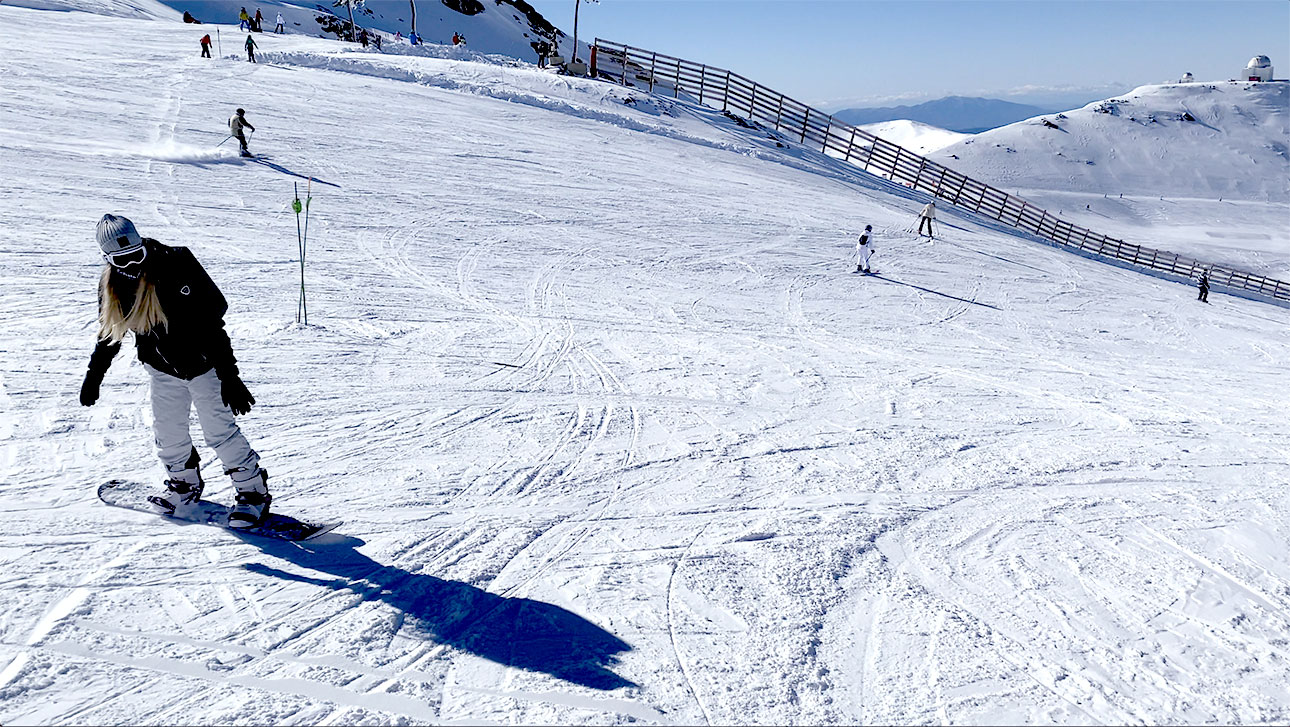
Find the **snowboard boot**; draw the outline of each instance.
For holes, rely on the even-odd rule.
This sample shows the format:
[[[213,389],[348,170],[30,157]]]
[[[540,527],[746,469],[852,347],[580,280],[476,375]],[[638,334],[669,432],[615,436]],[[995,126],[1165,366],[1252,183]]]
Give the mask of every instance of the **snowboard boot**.
[[[150,496],[148,499],[151,504],[165,514],[172,515],[181,507],[186,507],[198,501],[202,494],[204,487],[199,468],[199,455],[194,447],[187,461],[182,466],[165,465],[169,476],[165,483],[166,491],[160,495]]]
[[[248,528],[259,524],[267,517],[272,498],[267,489],[267,471],[256,466],[252,473],[246,468],[240,468],[226,472],[232,477],[236,493],[235,504],[228,514],[228,525],[232,528]]]

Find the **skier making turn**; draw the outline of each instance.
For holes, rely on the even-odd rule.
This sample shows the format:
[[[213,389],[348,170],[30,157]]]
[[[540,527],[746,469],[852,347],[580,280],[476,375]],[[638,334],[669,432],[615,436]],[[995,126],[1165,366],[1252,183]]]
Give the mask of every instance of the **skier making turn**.
[[[268,513],[271,500],[267,486],[268,472],[259,467],[259,457],[239,429],[234,416],[248,413],[255,400],[241,379],[223,319],[228,305],[218,288],[188,248],[166,246],[153,239],[141,238],[131,220],[107,213],[97,225],[97,239],[107,264],[100,275],[98,338],[80,394],[80,402],[88,407],[98,400],[102,381],[127,332],[133,332],[138,356],[150,378],[155,446],[168,475],[164,492],[148,499],[160,512],[171,513],[200,499],[204,486],[199,469],[199,457],[190,436],[190,411],[195,407],[206,442],[216,451],[236,491],[236,504],[228,514],[229,527],[244,528],[259,524]]]
[[[255,127],[248,122],[245,118],[245,110],[241,108],[237,108],[235,113],[229,120],[228,124],[231,131],[232,136],[238,140],[240,145],[240,153],[242,157],[252,157],[253,155],[249,152],[247,138],[243,129],[248,128],[254,133]]]
[[[922,210],[919,215],[920,219],[919,223],[918,234],[922,235],[923,226],[926,225],[927,229],[927,234],[929,238],[933,237],[932,223],[935,218],[935,202],[929,202]]]
[[[859,238],[856,245],[857,267],[855,272],[872,273],[869,262],[874,250],[874,246],[871,239],[872,231],[871,225],[866,225],[865,229]]]

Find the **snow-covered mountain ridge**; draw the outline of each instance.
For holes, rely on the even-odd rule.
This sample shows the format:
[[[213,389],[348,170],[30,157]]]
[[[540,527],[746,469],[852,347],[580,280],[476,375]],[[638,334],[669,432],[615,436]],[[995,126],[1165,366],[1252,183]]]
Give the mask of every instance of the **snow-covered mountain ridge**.
[[[1062,114],[1053,114],[991,130],[943,148],[929,156],[962,172],[1007,189],[1016,187],[1112,195],[1143,195],[1290,203],[1290,83],[1216,82],[1143,86],[1124,96],[1093,103]]]
[[[972,135],[952,131],[920,122],[907,120],[894,120],[863,125],[858,127],[869,133],[926,156],[930,153],[968,138]]]
[[[0,110],[0,318],[6,335],[0,366],[0,724],[187,724],[1280,723],[1290,719],[1285,635],[1290,629],[1290,439],[1283,404],[1290,347],[1282,309],[1215,294],[1205,306],[1189,288],[1050,249],[948,206],[934,242],[910,232],[920,195],[738,125],[716,111],[506,61],[372,53],[302,34],[262,38],[265,63],[249,64],[225,41],[225,58],[198,59],[193,28],[177,23],[22,10],[3,3]],[[238,420],[268,468],[277,511],[345,523],[331,540],[295,547],[102,506],[95,485],[117,476],[159,485],[145,372],[127,349],[116,360],[92,409],[76,402],[95,334],[96,221],[106,210],[129,215],[144,234],[191,249],[230,301],[225,323],[256,407]],[[295,323],[300,266],[293,198],[312,181],[307,326]],[[240,105],[256,127],[253,162],[228,149],[226,118]],[[210,499],[229,502],[229,480],[194,426]],[[853,248],[864,225],[875,227],[877,276],[856,275]],[[1140,220],[1142,233],[1171,234],[1176,216]]]

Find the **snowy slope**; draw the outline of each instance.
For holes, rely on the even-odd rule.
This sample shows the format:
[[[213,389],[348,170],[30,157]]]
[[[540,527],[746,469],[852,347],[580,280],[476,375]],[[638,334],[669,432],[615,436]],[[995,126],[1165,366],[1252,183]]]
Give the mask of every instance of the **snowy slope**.
[[[0,317],[6,339],[0,365],[0,723],[115,724],[1284,722],[1289,720],[1290,436],[1284,421],[1286,310],[1216,295],[1206,307],[1186,288],[1040,246],[946,209],[935,244],[905,232],[923,199],[836,162],[752,136],[713,111],[524,68],[412,56],[364,54],[301,34],[265,41],[266,64],[196,58],[190,29],[178,24],[15,9],[3,4],[0,23],[21,53],[1,54]],[[269,469],[279,511],[347,521],[335,538],[305,548],[281,545],[101,506],[93,486],[113,476],[159,481],[140,364],[120,356],[91,410],[75,402],[94,334],[95,220],[108,209],[130,215],[146,235],[191,247],[229,297],[228,328],[257,407],[240,421]],[[291,185],[314,176],[309,258],[310,326],[294,324],[298,267]],[[230,108],[247,107],[262,162],[244,162],[218,147]],[[854,232],[874,225],[880,278],[850,274]],[[218,464],[201,444],[210,498],[230,497]]]
[[[959,171],[1008,190],[1091,229],[1142,244],[1279,276],[1290,274],[1290,104],[1290,83],[1219,82],[1143,86],[1128,94],[1058,115],[1049,115],[978,134],[928,155]],[[1044,118],[1058,125],[1057,130],[1042,124]]]
[[[554,34],[557,41],[571,44],[571,40],[530,8],[532,19],[514,5],[489,0],[480,4],[482,11],[473,15],[464,14],[437,0],[418,2],[417,31],[426,43],[444,46],[464,58],[474,53],[506,56],[536,63],[536,56],[530,43]],[[242,3],[225,0],[166,0],[167,4],[180,11],[187,10],[204,23],[237,24],[239,9],[245,6],[251,15],[259,8],[265,18],[264,32],[271,32],[278,11],[283,14],[288,32],[336,38],[336,33],[320,33],[319,16],[334,15],[344,27],[348,27],[349,13],[345,7],[334,7],[331,1],[315,3],[286,0],[269,0]],[[383,31],[383,38],[389,43],[396,32],[404,35],[403,47],[408,48],[406,37],[411,29],[410,4],[405,1],[386,0],[381,2],[369,2],[354,10],[354,24],[372,31]],[[452,38],[455,32],[465,36],[467,43],[460,47],[452,47]]]
[[[863,125],[858,128],[910,150],[924,155],[962,141],[972,136],[915,121],[905,120],[896,120]]]

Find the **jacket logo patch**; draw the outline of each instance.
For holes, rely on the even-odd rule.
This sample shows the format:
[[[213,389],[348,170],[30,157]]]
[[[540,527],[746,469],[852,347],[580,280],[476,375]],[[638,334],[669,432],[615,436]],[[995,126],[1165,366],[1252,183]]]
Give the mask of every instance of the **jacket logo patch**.
[[[190,287],[185,285],[181,288],[179,292],[183,295],[189,295],[191,292]]]

